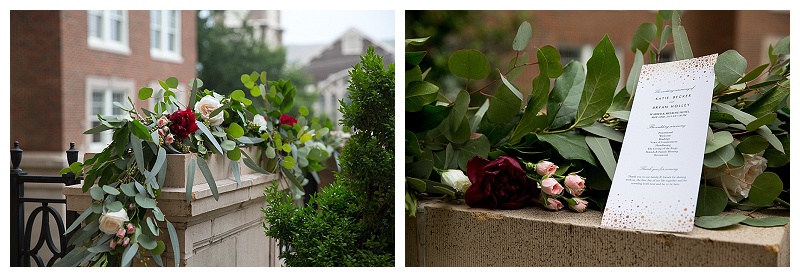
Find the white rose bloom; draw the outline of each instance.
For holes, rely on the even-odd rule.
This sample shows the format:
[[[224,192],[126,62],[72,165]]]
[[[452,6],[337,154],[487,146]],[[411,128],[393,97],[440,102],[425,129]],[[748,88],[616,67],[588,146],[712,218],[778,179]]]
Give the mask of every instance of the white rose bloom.
[[[266,120],[264,116],[260,115],[255,115],[253,119],[253,122],[254,124],[259,126],[260,127],[258,131],[263,132],[267,131],[267,126],[268,122]]]
[[[737,203],[748,196],[753,182],[767,167],[767,160],[760,155],[764,152],[757,154],[743,154],[744,158],[744,164],[740,167],[728,169],[725,165],[715,168],[710,168],[704,167],[702,175],[709,185],[720,187],[725,189],[729,199]]]
[[[222,106],[222,105],[214,96],[206,95],[201,100],[196,103],[194,108],[195,112],[201,114],[204,119],[208,120],[211,126],[217,126],[221,124],[224,120],[224,114],[221,112],[216,115],[212,118],[209,118],[209,116],[213,111]]]
[[[442,183],[450,186],[460,192],[465,192],[471,185],[469,178],[461,170],[457,170],[448,170],[442,173],[441,180],[442,178]]]
[[[127,213],[124,208],[119,211],[115,212],[110,211],[102,215],[99,220],[99,229],[103,232],[111,235],[116,234],[118,230],[122,228],[124,223],[129,220]]]

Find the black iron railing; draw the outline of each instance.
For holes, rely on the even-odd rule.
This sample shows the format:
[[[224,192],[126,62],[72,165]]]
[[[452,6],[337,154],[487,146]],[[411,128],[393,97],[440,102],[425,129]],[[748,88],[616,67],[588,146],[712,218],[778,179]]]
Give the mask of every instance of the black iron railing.
[[[11,267],[31,266],[33,260],[38,267],[51,266],[69,252],[67,242],[71,235],[66,233],[66,229],[77,217],[77,213],[68,211],[65,220],[54,205],[66,205],[66,198],[54,198],[56,199],[25,197],[25,183],[55,183],[67,185],[72,185],[81,183],[82,176],[75,177],[73,173],[52,176],[40,175],[30,175],[20,168],[23,150],[19,146],[19,142],[15,141],[11,154],[12,165],[10,187],[11,185],[10,204],[10,235]],[[78,152],[74,147],[74,143],[70,143],[70,148],[66,152],[68,165],[78,160]],[[41,205],[32,210],[26,221],[25,214],[25,203],[36,203]],[[52,257],[45,262],[41,254],[45,246],[52,253]],[[51,230],[51,221],[55,222],[57,233],[53,234]],[[33,232],[38,227],[39,229],[39,237],[33,238]],[[39,226],[33,226],[39,216],[41,218]]]

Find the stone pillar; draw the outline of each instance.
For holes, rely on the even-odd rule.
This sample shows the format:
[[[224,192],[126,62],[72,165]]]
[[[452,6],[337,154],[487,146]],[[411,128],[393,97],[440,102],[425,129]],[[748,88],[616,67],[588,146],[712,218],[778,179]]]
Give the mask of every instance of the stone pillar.
[[[267,204],[263,192],[266,187],[275,184],[284,188],[288,187],[288,181],[275,174],[268,175],[254,172],[240,162],[241,176],[241,185],[237,184],[230,170],[230,165],[224,157],[211,157],[208,162],[218,188],[219,200],[215,200],[207,183],[198,168],[191,191],[191,202],[187,203],[185,186],[186,170],[190,156],[186,155],[168,155],[167,160],[169,174],[165,181],[164,187],[158,201],[158,205],[168,219],[175,226],[179,239],[181,254],[180,266],[223,266],[227,267],[240,266],[280,266],[281,262],[278,258],[277,244],[274,239],[264,235],[264,216],[260,209]],[[82,193],[80,184],[63,189],[67,199],[67,209],[82,212],[90,206],[92,200],[88,193]],[[161,233],[158,237],[166,243],[166,251],[162,256],[165,266],[174,265],[172,248],[166,226],[160,223]],[[134,266],[142,266],[142,262],[134,258]],[[152,260],[148,266],[153,266]]]
[[[494,210],[470,208],[463,204],[451,204],[438,201],[420,201],[415,218],[406,217],[406,266],[594,266],[738,266],[789,266],[789,225],[765,228],[737,225],[716,230],[708,230],[696,227],[690,233],[674,233],[600,228],[602,212],[593,210],[577,213],[568,211],[552,212],[536,207],[513,210]],[[788,209],[775,209],[752,214],[757,217],[774,216],[789,216]],[[544,258],[543,253],[548,253],[549,258]]]

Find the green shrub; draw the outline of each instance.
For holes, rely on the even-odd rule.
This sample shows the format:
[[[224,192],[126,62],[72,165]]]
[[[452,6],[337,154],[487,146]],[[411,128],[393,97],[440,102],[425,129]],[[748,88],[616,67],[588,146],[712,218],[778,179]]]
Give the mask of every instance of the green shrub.
[[[394,266],[394,86],[394,64],[385,68],[381,57],[373,53],[372,46],[350,72],[351,82],[349,87],[351,104],[341,103],[340,110],[343,114],[342,124],[355,131],[344,148],[340,158],[341,172],[336,175],[337,181],[318,194],[312,196],[307,206],[302,208],[292,205],[291,197],[287,192],[278,190],[276,185],[269,187],[264,191],[269,206],[264,209],[266,234],[277,239],[281,245],[289,248],[280,255],[289,266]]]

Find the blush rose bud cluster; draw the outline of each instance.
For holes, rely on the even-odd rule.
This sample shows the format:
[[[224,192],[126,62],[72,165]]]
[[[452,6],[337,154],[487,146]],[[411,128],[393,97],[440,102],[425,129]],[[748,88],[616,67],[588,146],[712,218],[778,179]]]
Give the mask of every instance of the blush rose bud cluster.
[[[157,121],[157,132],[159,136],[159,137],[163,139],[164,144],[168,145],[174,143],[175,139],[174,135],[170,133],[170,128],[167,126],[170,122],[168,118],[166,116],[162,115]]]
[[[99,229],[104,233],[110,235],[114,235],[109,244],[110,249],[114,249],[119,245],[125,247],[130,244],[130,236],[136,232],[136,228],[132,223],[128,222],[129,220],[127,213],[125,209],[114,212],[110,211],[102,214],[99,220]]]
[[[586,190],[585,183],[585,179],[575,173],[571,173],[564,177],[557,176],[555,173],[559,167],[550,161],[543,160],[535,164],[531,163],[526,163],[526,167],[530,170],[534,170],[537,176],[533,177],[537,182],[537,184],[541,191],[538,200],[547,210],[557,211],[562,209],[566,206],[571,210],[577,212],[584,212],[588,206],[588,202],[579,196]],[[564,185],[559,182],[559,179],[563,181]]]

